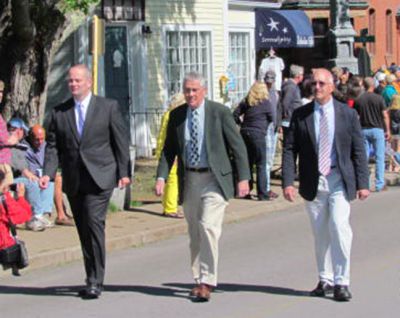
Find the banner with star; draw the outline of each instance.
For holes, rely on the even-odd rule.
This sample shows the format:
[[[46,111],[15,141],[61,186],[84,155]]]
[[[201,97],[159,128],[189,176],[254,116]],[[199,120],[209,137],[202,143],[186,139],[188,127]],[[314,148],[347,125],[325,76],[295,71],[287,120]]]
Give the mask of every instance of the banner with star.
[[[311,24],[309,19],[303,11],[295,10],[280,10],[260,9],[256,9],[256,49],[279,48],[307,48],[314,47],[314,36]]]

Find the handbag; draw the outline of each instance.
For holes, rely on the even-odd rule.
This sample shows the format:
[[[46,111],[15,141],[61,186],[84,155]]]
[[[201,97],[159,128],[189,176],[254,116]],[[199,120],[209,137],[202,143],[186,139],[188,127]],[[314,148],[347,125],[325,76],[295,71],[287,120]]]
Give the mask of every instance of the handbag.
[[[19,275],[19,269],[23,269],[29,265],[29,261],[28,254],[24,241],[20,240],[17,236],[16,227],[14,223],[11,220],[8,214],[8,210],[6,202],[3,194],[0,198],[1,205],[3,204],[8,220],[8,224],[10,228],[13,237],[15,241],[15,244],[9,247],[0,250],[0,263],[3,267],[4,270],[11,268],[13,275]]]

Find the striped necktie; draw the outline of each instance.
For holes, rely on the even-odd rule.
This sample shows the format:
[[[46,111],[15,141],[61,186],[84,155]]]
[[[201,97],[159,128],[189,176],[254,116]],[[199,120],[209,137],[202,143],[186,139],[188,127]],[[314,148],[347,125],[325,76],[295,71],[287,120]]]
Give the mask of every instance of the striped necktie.
[[[198,138],[199,136],[199,123],[200,125],[199,117],[199,113],[197,109],[196,110],[192,110],[191,122],[190,137],[190,147],[189,162],[191,167],[196,166],[198,165],[200,161],[199,142]]]
[[[319,172],[324,176],[328,175],[330,171],[331,161],[331,153],[332,145],[331,141],[329,137],[329,131],[327,111],[323,106],[320,109],[321,114],[320,119],[319,142]]]

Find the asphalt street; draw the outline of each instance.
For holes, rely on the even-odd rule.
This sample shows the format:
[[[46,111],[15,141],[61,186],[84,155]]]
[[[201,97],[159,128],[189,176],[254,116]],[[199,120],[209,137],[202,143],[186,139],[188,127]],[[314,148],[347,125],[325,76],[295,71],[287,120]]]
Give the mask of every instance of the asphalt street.
[[[209,303],[195,303],[187,296],[192,286],[189,265],[188,240],[185,235],[145,246],[108,254],[105,290],[100,299],[87,301],[76,298],[76,292],[82,287],[84,275],[81,261],[54,268],[31,271],[18,278],[9,276],[0,278],[0,299],[1,317],[118,317],[122,316],[133,317],[284,317],[308,318],[317,317],[375,317],[397,317],[400,310],[399,291],[399,244],[400,240],[399,221],[400,208],[399,203],[400,190],[396,187],[385,192],[372,194],[366,202],[354,202],[352,209],[352,222],[354,234],[351,289],[354,299],[348,303],[338,303],[329,298],[310,298],[307,293],[317,284],[316,268],[313,251],[313,243],[308,218],[301,206],[281,211],[277,211],[242,222],[226,225],[221,242],[219,286]]]

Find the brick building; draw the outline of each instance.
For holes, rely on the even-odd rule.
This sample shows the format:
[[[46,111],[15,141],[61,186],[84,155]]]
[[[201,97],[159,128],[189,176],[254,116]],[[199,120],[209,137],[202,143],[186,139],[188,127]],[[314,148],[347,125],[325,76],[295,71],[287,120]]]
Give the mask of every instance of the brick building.
[[[358,34],[362,28],[368,28],[368,33],[375,36],[375,43],[367,43],[367,49],[371,58],[371,66],[372,70],[376,70],[382,65],[389,65],[393,63],[400,64],[400,2],[397,0],[369,0],[369,5],[364,16],[354,19],[354,27]]]
[[[392,63],[400,64],[400,4],[399,0],[371,0],[367,1],[359,0],[348,0],[351,21],[358,36],[362,29],[368,28],[368,35],[375,35],[375,43],[367,43],[366,47],[371,59],[371,69],[375,70],[382,65],[389,65]],[[293,9],[304,10],[312,22],[315,39],[315,46],[313,49],[293,50],[290,52],[283,52],[293,61],[309,67],[319,66],[324,64],[324,60],[329,59],[329,46],[327,36],[330,24],[329,17],[330,7],[329,0],[287,0],[283,2],[282,9]],[[363,46],[361,43],[356,43],[356,51]]]

